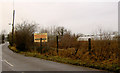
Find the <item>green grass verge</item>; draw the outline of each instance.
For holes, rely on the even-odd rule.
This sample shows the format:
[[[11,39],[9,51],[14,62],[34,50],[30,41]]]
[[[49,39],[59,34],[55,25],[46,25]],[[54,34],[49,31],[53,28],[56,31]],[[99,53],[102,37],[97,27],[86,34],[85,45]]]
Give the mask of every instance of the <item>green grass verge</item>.
[[[94,68],[102,70],[110,71],[117,72],[120,70],[120,66],[119,66],[116,64],[111,65],[107,64],[93,63],[84,62],[80,60],[74,60],[70,58],[66,58],[58,56],[55,56],[43,55],[39,53],[23,52],[18,51],[15,47],[9,46],[8,46],[11,50],[17,53],[23,54],[23,55],[32,57],[36,57],[42,59],[53,61],[67,64],[71,64],[74,65],[87,67]]]

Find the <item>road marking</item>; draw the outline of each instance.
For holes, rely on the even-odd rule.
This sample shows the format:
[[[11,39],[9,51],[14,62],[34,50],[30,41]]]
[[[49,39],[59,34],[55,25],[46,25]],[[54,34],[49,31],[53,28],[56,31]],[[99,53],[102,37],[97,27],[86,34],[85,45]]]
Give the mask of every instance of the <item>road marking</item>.
[[[5,60],[4,60],[7,64],[13,67],[13,65],[7,61]]]

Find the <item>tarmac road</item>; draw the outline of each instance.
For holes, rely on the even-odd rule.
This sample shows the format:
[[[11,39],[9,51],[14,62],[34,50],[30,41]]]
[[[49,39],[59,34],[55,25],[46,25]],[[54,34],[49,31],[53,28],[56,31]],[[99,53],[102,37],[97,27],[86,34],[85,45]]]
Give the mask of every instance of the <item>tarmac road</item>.
[[[50,61],[37,58],[31,57],[27,57],[23,55],[16,53],[15,53],[8,48],[9,43],[6,43],[2,45],[2,61],[1,59],[2,63],[2,70],[3,72],[1,73],[6,73],[6,72],[10,73],[14,73],[9,71],[20,71],[20,73],[24,73],[22,72],[25,71],[29,71],[29,72],[30,73],[30,71],[35,71],[33,72],[36,73],[36,72],[39,73],[42,71],[44,71],[49,72],[49,73],[54,71],[55,73],[63,71],[67,71],[68,73],[72,72],[76,73],[74,72],[78,73],[77,72],[79,73],[85,71],[86,73],[91,72],[91,73],[95,72],[95,73],[99,71],[101,70],[99,70],[85,67],[77,66],[66,64],[54,62]],[[103,71],[101,72],[99,73],[107,73]],[[25,73],[27,72],[24,72]]]

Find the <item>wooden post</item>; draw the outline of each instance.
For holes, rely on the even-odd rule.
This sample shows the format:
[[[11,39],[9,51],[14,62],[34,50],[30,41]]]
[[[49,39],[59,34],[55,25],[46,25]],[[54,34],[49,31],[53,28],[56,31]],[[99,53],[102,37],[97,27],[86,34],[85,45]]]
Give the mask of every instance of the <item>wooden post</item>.
[[[42,53],[42,38],[40,38],[40,45],[41,55]]]
[[[58,36],[56,36],[57,44],[57,55],[58,53]]]
[[[120,0],[118,3],[118,44],[120,44]],[[119,61],[118,59],[119,64],[118,62],[119,66],[120,66],[120,52],[119,54],[120,49],[120,45],[118,45],[118,49],[119,48],[117,53]],[[120,73],[120,69],[119,72],[117,73]]]
[[[88,41],[88,51],[90,52],[91,50],[91,38],[89,38]],[[90,54],[90,53],[89,53],[89,54]]]
[[[119,46],[118,44],[118,49],[119,47],[117,54],[119,60],[118,61],[119,63],[118,63],[120,67],[120,44]],[[119,45],[120,43],[120,33],[118,36],[118,43]],[[120,73],[120,69],[119,72],[117,73]],[[119,3],[120,3],[120,2],[119,1]]]

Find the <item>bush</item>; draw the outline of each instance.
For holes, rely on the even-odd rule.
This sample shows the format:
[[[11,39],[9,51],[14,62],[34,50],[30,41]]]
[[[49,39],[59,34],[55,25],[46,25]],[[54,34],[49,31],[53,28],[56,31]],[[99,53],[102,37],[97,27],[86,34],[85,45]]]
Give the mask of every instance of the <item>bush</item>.
[[[33,34],[35,30],[36,25],[34,24],[32,24],[25,22],[22,23],[17,25],[15,33],[15,40],[16,48],[21,51],[32,51],[32,48],[31,48],[33,45],[33,37],[34,39]]]
[[[12,42],[12,33],[9,33],[7,37],[7,41],[8,40],[10,45],[12,46],[12,44],[16,44]],[[14,33],[14,38],[13,38],[15,41],[15,35]]]
[[[2,43],[5,43],[5,36],[6,35],[2,34]]]

